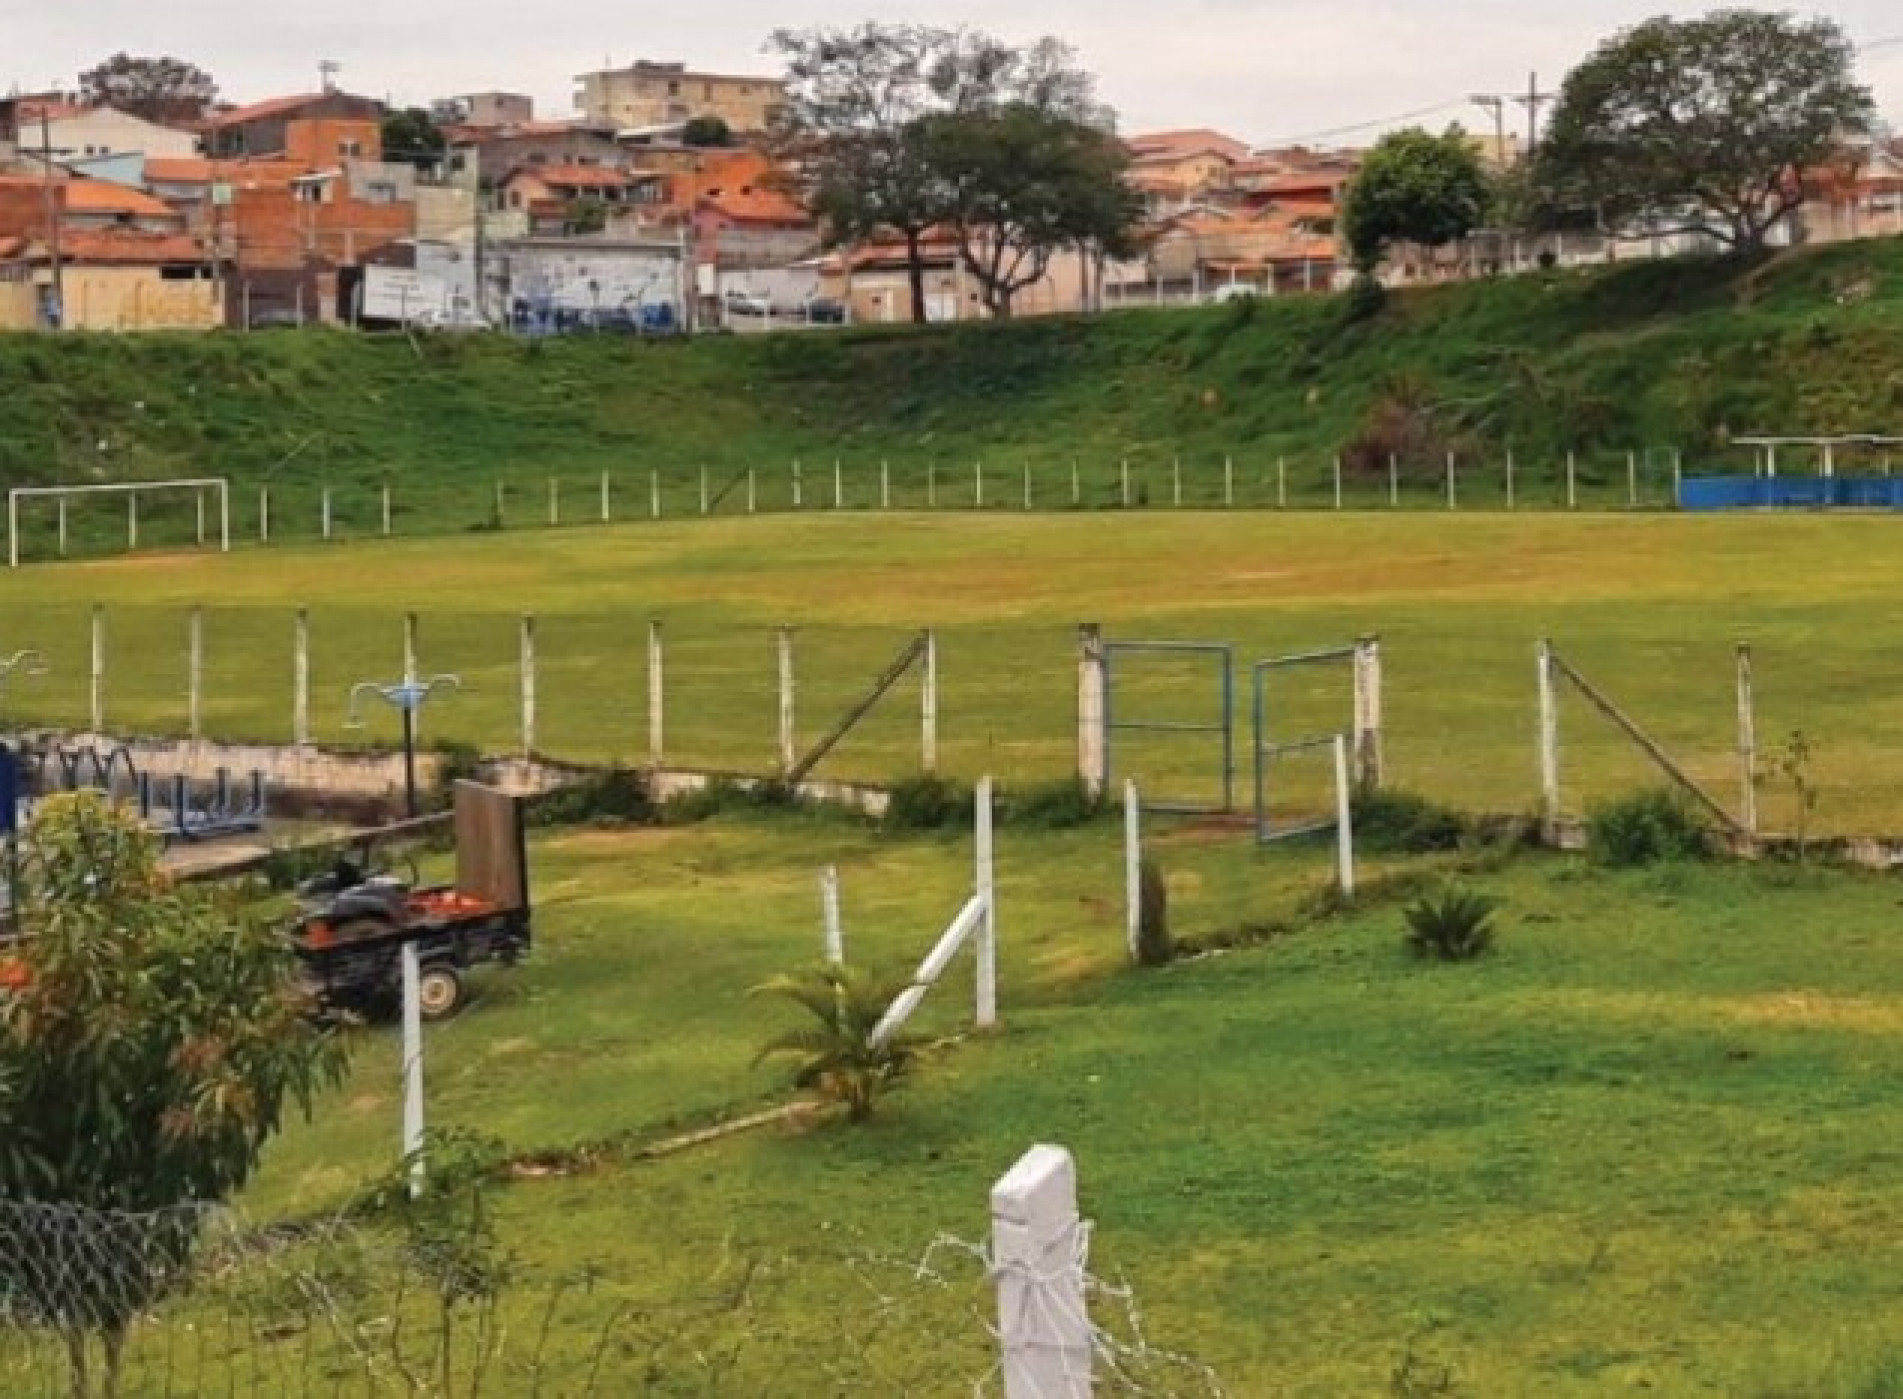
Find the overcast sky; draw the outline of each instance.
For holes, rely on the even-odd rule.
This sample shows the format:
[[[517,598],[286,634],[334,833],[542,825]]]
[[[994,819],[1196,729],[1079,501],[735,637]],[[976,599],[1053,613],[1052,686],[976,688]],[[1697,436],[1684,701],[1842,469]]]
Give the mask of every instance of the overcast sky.
[[[1549,88],[1606,32],[1659,11],[1649,0],[1608,0],[1552,8],[1525,0],[1064,0],[963,0],[776,0],[729,0],[662,6],[619,0],[333,0],[305,7],[246,0],[83,0],[79,3],[7,7],[0,43],[0,85],[33,88],[70,83],[78,69],[113,51],[177,54],[212,70],[228,99],[244,101],[314,88],[319,58],[338,60],[347,90],[408,101],[486,88],[528,92],[552,115],[570,110],[573,74],[639,57],[682,60],[715,70],[772,71],[761,45],[774,26],[853,23],[867,16],[974,25],[1015,40],[1053,33],[1075,44],[1128,130],[1213,125],[1260,146],[1324,134],[1339,142],[1362,140],[1395,118],[1438,106],[1422,122],[1491,123],[1463,99],[1472,92],[1524,90],[1531,71]],[[1903,9],[1894,0],[1836,0],[1822,7],[1860,44],[1880,45],[1864,56],[1863,72],[1889,122],[1903,128],[1903,41]],[[1677,5],[1678,15],[1713,7]]]

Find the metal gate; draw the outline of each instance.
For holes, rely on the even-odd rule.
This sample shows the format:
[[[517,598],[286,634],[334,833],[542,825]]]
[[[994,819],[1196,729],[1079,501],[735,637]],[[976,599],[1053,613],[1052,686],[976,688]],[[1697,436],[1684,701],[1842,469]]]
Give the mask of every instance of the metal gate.
[[[1146,789],[1142,798],[1144,809],[1173,814],[1222,814],[1235,810],[1234,695],[1233,647],[1229,643],[1182,641],[1104,642],[1103,761],[1107,780],[1115,781],[1117,748],[1116,735],[1142,733],[1214,737],[1219,749],[1220,801],[1160,798]],[[1217,671],[1216,713],[1212,719],[1174,720],[1129,715],[1118,697],[1118,677],[1146,657],[1161,656],[1207,658]]]
[[[1278,824],[1272,817],[1272,804],[1278,794],[1271,775],[1276,761],[1334,748],[1339,739],[1347,738],[1355,785],[1366,789],[1381,785],[1381,668],[1378,642],[1369,637],[1351,644],[1296,653],[1258,661],[1252,667],[1253,792],[1256,838],[1260,845],[1335,828],[1337,820],[1333,803],[1324,808],[1326,815],[1292,818]],[[1350,685],[1345,723],[1319,732],[1276,733],[1270,683],[1277,675],[1296,669],[1347,663]]]

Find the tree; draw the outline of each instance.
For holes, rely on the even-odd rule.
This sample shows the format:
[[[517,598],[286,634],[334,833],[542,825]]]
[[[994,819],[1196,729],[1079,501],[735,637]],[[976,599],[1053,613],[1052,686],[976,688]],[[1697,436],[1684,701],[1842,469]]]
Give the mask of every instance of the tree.
[[[410,164],[420,168],[432,167],[441,161],[447,145],[446,137],[430,112],[417,106],[386,111],[381,122],[381,141],[384,160]]]
[[[1136,199],[1124,181],[1127,151],[1110,133],[1068,115],[1017,102],[1001,108],[963,111],[931,119],[926,123],[929,164],[944,180],[948,193],[948,221],[956,232],[962,264],[978,283],[987,310],[1000,319],[1010,317],[1016,295],[1045,276],[1054,253],[1065,247],[1123,249],[1136,217]]]
[[[876,985],[852,968],[829,964],[796,974],[778,976],[754,989],[753,994],[785,999],[808,1011],[813,1023],[776,1034],[760,1051],[755,1062],[784,1057],[793,1061],[795,1085],[846,1107],[850,1120],[861,1121],[871,1116],[879,1095],[902,1079],[910,1067],[912,1051],[908,1042],[896,1037],[875,1045],[872,1034],[894,998],[895,988]]]
[[[702,116],[691,119],[684,124],[681,135],[682,144],[691,148],[730,148],[735,144],[733,134],[727,122],[718,116]]]
[[[1552,204],[1595,211],[1602,227],[1642,221],[1660,232],[1702,231],[1740,252],[1761,249],[1773,227],[1803,204],[1806,174],[1828,159],[1842,138],[1868,131],[1875,113],[1869,91],[1854,80],[1854,50],[1837,25],[1825,19],[1799,20],[1791,16],[1730,9],[1692,20],[1654,19],[1612,37],[1567,77],[1536,161],[1536,180]]]
[[[79,75],[80,93],[87,102],[110,106],[158,123],[188,121],[200,118],[218,97],[218,85],[207,72],[184,60],[171,57],[136,57],[120,52]]]
[[[342,1072],[341,1052],[333,1039],[311,1027],[294,981],[294,964],[281,936],[214,892],[174,888],[158,869],[158,844],[135,815],[94,793],[45,801],[25,834],[19,941],[0,980],[0,1200],[10,1201],[17,1243],[61,1253],[61,1268],[42,1277],[8,1280],[8,1304],[65,1333],[77,1394],[88,1393],[91,1339],[98,1337],[106,1357],[102,1393],[111,1393],[125,1334],[135,1318],[183,1279],[197,1239],[200,1202],[219,1202],[245,1183],[288,1106],[308,1107],[315,1092]]]
[[[1415,127],[1383,137],[1369,153],[1347,191],[1341,218],[1342,233],[1356,267],[1364,275],[1371,275],[1390,246],[1399,241],[1437,248],[1465,237],[1479,225],[1491,201],[1490,185],[1476,150],[1457,126],[1438,137]]]

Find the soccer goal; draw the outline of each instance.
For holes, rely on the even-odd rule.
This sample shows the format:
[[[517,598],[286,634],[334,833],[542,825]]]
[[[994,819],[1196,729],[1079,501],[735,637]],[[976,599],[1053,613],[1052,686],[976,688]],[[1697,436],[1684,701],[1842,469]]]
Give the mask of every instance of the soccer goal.
[[[57,556],[66,557],[69,543],[69,502],[76,497],[119,496],[126,500],[126,547],[129,552],[139,547],[141,499],[158,493],[191,494],[196,504],[196,542],[203,548],[215,537],[222,553],[231,551],[229,484],[227,478],[199,478],[68,486],[18,487],[8,491],[8,541],[9,567],[20,567],[23,549],[22,507],[36,501],[51,500],[56,503]],[[208,513],[215,500],[216,520]]]

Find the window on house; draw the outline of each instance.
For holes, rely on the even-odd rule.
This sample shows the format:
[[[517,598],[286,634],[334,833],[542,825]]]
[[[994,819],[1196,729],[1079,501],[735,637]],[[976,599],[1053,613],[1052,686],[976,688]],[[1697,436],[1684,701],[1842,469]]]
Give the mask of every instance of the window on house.
[[[373,181],[366,184],[362,196],[365,202],[372,204],[393,204],[397,202],[398,196],[396,185],[388,181]]]
[[[203,280],[204,269],[196,265],[179,265],[175,266],[165,266],[160,269],[160,277],[161,281],[184,282]]]
[[[362,155],[362,144],[356,139],[339,140],[338,147],[340,156],[346,158],[356,158]]]
[[[676,97],[680,96],[681,90],[681,84],[677,81],[670,81],[667,85],[667,96],[672,97]]]

